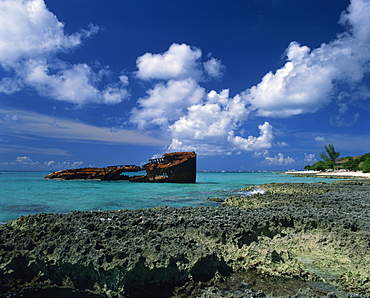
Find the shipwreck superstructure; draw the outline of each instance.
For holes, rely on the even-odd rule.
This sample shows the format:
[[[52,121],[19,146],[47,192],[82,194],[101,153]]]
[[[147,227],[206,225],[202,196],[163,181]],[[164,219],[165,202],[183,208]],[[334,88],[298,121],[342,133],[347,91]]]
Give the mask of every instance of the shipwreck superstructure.
[[[69,180],[76,179],[113,180],[128,180],[132,182],[157,182],[180,183],[196,183],[196,152],[174,152],[164,154],[162,157],[154,159],[150,159],[149,162],[142,166],[130,165],[120,165],[101,168],[88,168],[70,169],[51,173],[45,176],[45,179],[50,179]],[[142,171],[146,171],[145,175],[131,176],[124,174],[130,172],[139,172]]]
[[[195,152],[177,152],[173,153],[166,153],[160,158],[148,160],[150,161],[144,165],[143,164],[143,168],[146,172],[146,175],[142,176],[135,176],[130,179],[130,181],[135,182],[166,182],[189,183],[196,183],[196,156]]]

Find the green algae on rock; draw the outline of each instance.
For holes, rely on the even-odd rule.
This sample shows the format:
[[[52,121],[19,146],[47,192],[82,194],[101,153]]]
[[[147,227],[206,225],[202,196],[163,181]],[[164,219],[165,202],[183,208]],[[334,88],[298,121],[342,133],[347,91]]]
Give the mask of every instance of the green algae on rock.
[[[287,228],[281,231],[284,237],[275,237],[271,239],[264,239],[257,244],[262,246],[264,241],[268,241],[264,245],[277,251],[287,251],[299,261],[299,267],[308,273],[314,274],[317,278],[335,283],[344,286],[347,290],[365,294],[370,292],[370,246],[370,218],[369,214],[370,206],[370,181],[362,180],[350,180],[348,181],[337,181],[331,184],[323,183],[275,183],[258,186],[265,193],[241,197],[230,197],[225,200],[224,205],[248,209],[263,210],[269,208],[281,209],[288,208],[293,216],[293,227]]]

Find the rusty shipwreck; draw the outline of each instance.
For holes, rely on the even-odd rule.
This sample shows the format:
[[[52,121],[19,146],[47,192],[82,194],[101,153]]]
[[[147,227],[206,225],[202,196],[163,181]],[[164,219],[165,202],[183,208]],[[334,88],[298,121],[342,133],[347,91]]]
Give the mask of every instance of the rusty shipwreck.
[[[124,165],[110,166],[102,168],[97,168],[93,167],[89,168],[69,169],[51,173],[45,176],[45,179],[56,179],[63,180],[82,179],[105,180],[128,180],[132,182],[156,182],[179,183],[196,183],[196,152],[174,152],[164,154],[161,158],[151,159],[147,163],[142,166],[130,165]],[[146,175],[137,175],[131,176],[124,173],[132,172],[140,172],[145,171]]]

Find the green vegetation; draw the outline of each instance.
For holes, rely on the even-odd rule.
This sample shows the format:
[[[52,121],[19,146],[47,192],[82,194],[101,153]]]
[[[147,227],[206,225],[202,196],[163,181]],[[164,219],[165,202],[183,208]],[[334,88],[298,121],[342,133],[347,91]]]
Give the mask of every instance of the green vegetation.
[[[365,173],[370,173],[370,152],[364,155],[353,157],[349,156],[338,159],[340,152],[337,152],[332,144],[329,144],[324,146],[325,151],[320,154],[320,157],[324,160],[314,163],[312,166],[310,165],[305,166],[304,169],[308,170],[323,171],[330,169],[346,169],[350,171],[361,171]]]
[[[368,159],[367,157],[362,163],[362,164],[359,165],[359,167],[361,166],[362,171],[365,173],[370,173],[370,154],[366,154],[368,155]]]
[[[334,145],[330,144],[324,146],[325,151],[320,154],[320,157],[326,162],[335,162],[335,160],[339,157],[340,153],[340,152],[335,151]]]
[[[370,173],[370,153],[368,153],[366,154],[361,156],[357,158],[349,157],[347,157],[348,161],[343,164],[343,168],[346,169],[353,171],[357,171],[359,170],[365,173]]]
[[[304,169],[309,170],[320,171],[324,171],[328,169],[333,169],[334,167],[334,163],[331,162],[319,161],[315,163],[312,166],[308,165],[304,167]]]

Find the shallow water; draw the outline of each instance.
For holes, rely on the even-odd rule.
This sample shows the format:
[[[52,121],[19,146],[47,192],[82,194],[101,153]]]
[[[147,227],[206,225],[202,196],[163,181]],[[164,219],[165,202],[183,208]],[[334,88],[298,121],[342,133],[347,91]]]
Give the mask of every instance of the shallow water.
[[[299,177],[292,177],[283,173],[269,172],[201,172],[197,174],[197,184],[135,183],[127,181],[110,181],[76,180],[64,181],[43,179],[47,172],[1,172],[0,179],[0,222],[5,222],[23,215],[27,215],[44,212],[49,213],[65,213],[75,210],[87,211],[92,210],[114,210],[150,208],[164,206],[178,207],[187,206],[216,206],[220,204],[206,199],[209,198],[219,198],[223,199],[230,195],[240,195],[248,193],[239,190],[243,187],[275,182],[317,182],[321,181],[330,182],[334,179]]]

